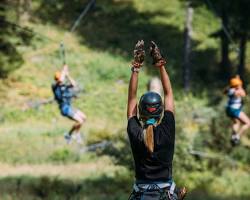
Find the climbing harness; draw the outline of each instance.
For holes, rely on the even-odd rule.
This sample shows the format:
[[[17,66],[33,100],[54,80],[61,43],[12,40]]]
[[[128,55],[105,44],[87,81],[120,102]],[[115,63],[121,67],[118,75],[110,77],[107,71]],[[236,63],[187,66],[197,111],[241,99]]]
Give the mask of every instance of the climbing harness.
[[[174,182],[170,183],[162,183],[144,184],[136,184],[136,182],[133,186],[133,191],[130,195],[129,200],[178,200],[178,197],[175,191],[176,186]]]

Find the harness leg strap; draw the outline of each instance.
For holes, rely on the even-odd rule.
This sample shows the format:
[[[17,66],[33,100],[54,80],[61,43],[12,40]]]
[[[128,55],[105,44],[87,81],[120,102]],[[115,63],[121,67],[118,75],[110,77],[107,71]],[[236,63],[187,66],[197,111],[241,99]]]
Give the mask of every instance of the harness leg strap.
[[[175,182],[172,182],[170,189],[171,190],[169,190],[171,195],[175,194],[174,193],[175,188],[176,186]]]

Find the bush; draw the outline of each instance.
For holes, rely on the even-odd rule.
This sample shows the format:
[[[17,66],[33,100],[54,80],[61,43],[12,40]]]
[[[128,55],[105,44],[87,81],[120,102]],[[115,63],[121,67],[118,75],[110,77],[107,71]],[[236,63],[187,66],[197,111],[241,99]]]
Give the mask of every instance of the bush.
[[[63,148],[55,150],[50,156],[49,159],[54,162],[65,163],[72,161],[76,162],[79,161],[79,155],[76,154],[69,150],[70,149],[64,148]]]
[[[0,40],[0,50],[1,48],[0,55],[0,78],[6,78],[10,72],[14,71],[15,70],[20,67],[23,62],[23,60],[21,56],[17,51],[12,44],[5,41]]]

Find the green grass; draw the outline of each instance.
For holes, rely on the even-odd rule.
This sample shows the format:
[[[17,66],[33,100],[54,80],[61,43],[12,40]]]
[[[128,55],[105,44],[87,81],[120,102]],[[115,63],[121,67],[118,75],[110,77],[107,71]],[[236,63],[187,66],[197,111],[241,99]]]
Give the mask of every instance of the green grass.
[[[108,198],[114,200],[124,200],[128,198],[133,180],[130,174],[127,171],[119,170],[114,173],[104,174],[87,178],[82,178],[75,180],[61,177],[45,176],[27,176],[27,175],[12,177],[4,177],[0,178],[0,183],[1,198],[4,199],[63,199],[67,198],[80,200],[85,199],[99,199]],[[232,172],[227,171],[220,177],[215,178],[210,174],[198,173],[186,176],[187,178],[201,181],[196,189],[188,193],[187,199],[222,200],[247,200],[250,196],[249,190],[247,190],[249,175],[236,172],[233,176],[228,174]],[[211,185],[210,191],[206,188]],[[236,191],[235,188],[239,188]]]

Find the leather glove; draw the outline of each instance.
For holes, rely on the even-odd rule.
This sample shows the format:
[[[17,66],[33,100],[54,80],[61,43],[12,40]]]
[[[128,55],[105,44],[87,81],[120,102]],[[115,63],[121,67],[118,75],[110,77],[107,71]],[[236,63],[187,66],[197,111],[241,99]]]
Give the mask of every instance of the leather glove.
[[[153,61],[153,65],[157,66],[158,67],[162,66],[162,65],[166,64],[166,60],[163,57],[160,52],[160,50],[154,41],[151,41],[150,50],[150,54],[152,57]]]
[[[144,59],[145,57],[144,42],[143,40],[139,40],[136,44],[134,50],[134,61],[132,63],[133,66],[137,68],[140,68],[143,64]]]

